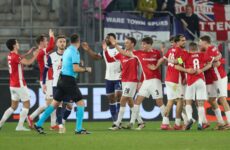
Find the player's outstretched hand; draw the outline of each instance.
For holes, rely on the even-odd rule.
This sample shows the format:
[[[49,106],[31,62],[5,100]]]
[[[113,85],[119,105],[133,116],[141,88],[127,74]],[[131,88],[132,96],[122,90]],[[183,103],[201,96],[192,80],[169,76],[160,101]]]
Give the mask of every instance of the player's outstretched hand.
[[[102,43],[102,49],[105,51],[107,51],[107,45],[105,40],[103,40]]]
[[[157,69],[156,65],[152,64],[149,64],[148,67],[150,70],[156,70]]]
[[[28,51],[27,51],[26,55],[32,54],[31,53],[35,50],[37,49],[34,47],[33,47]]]
[[[52,29],[49,29],[49,37],[54,37],[54,33]]]
[[[33,51],[33,56],[37,56],[39,52],[38,48],[37,50]]]
[[[92,67],[86,67],[86,71],[90,73],[92,72]]]

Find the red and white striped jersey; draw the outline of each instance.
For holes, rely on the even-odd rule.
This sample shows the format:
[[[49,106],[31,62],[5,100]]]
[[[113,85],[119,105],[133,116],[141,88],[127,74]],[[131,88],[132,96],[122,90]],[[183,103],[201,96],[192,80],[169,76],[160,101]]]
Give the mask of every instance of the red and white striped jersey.
[[[10,75],[10,87],[21,87],[26,86],[26,83],[24,77],[23,70],[23,66],[20,61],[21,61],[21,59],[20,55],[15,53],[16,52],[10,52],[8,56],[9,73]]]
[[[47,48],[43,49],[39,49],[39,54],[38,52],[37,60],[40,72],[40,81],[42,81],[44,68],[46,63],[47,63],[48,56],[47,56],[49,53],[50,52],[54,49],[55,44],[54,43],[54,39],[55,38],[51,37]],[[47,80],[52,80],[53,78],[53,72],[52,68],[53,67],[49,68],[48,73]]]

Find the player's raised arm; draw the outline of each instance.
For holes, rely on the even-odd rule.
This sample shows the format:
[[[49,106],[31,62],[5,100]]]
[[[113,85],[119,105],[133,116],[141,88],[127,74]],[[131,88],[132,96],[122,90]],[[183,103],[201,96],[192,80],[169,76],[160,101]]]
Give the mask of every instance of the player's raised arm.
[[[87,42],[83,42],[81,45],[81,46],[85,52],[87,52],[88,55],[95,60],[101,60],[103,57],[94,51],[90,48]]]
[[[33,46],[30,50],[25,53],[26,54],[21,55],[21,58],[27,57],[26,56],[31,54],[36,48],[34,47]]]
[[[125,56],[130,57],[134,57],[133,54],[122,49],[117,43],[116,39],[114,39],[110,37],[109,40],[110,41],[112,45],[114,45],[116,49],[117,49],[119,53]]]
[[[30,59],[22,58],[21,61],[22,64],[25,65],[30,65],[35,61],[38,54],[38,50],[36,50],[35,52],[34,50],[33,57]]]
[[[107,50],[106,44],[104,40],[102,45],[103,49],[106,59],[109,63],[116,62],[118,60],[119,60],[120,53],[119,53],[113,57],[110,56],[108,51]]]
[[[48,45],[46,49],[46,53],[48,53],[52,51],[54,49],[55,45],[55,43],[54,39],[55,41],[54,37],[54,33],[52,29],[49,29],[49,37],[50,37]]]

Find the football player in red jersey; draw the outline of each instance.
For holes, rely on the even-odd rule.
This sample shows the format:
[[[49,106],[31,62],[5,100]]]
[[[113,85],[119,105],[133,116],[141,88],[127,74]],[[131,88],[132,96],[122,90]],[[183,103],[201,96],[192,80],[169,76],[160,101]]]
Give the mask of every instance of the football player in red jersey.
[[[205,79],[204,73],[202,73],[212,67],[212,60],[206,60],[205,57],[204,53],[202,53],[198,51],[198,47],[196,43],[191,42],[189,46],[190,48],[189,52],[184,52],[184,55],[181,56],[179,63],[182,64],[183,62],[184,67],[177,65],[174,67],[178,70],[186,73],[187,75],[187,86],[185,91],[186,109],[186,113],[188,117],[188,123],[184,129],[189,130],[192,126],[193,122],[192,113],[192,100],[196,100],[197,104],[198,114],[199,121],[198,119],[198,130],[203,130],[204,128],[203,124],[207,124],[208,123],[205,115],[204,103],[207,98]]]
[[[37,58],[40,74],[40,82],[41,88],[43,87],[42,84],[43,73],[45,66],[46,62],[47,64],[48,55],[54,48],[55,44],[54,33],[50,28],[49,33],[49,37],[50,37],[49,42],[46,36],[46,35],[43,34],[37,37],[36,41],[38,46],[39,52]],[[46,92],[45,94],[46,104],[38,107],[32,114],[27,117],[27,121],[31,129],[33,126],[33,120],[46,109],[47,106],[51,103],[53,99],[52,82],[53,71],[52,68],[49,68],[47,77],[46,82]],[[58,129],[58,127],[56,124],[56,112],[53,112],[51,116],[51,128],[49,129]]]
[[[207,59],[210,59],[214,58],[215,60],[213,67],[211,68],[207,71],[205,73],[207,88],[209,98],[209,102],[213,108],[214,111],[217,118],[218,122],[216,129],[230,129],[230,110],[229,105],[226,99],[227,95],[227,88],[228,80],[227,75],[222,62],[221,55],[219,51],[216,47],[211,44],[211,40],[209,36],[202,36],[200,39],[199,45],[204,52]],[[224,109],[227,120],[227,125],[222,125],[225,124],[221,115],[221,112],[216,101],[217,97]]]
[[[132,112],[134,104],[133,99],[137,90],[137,86],[139,81],[138,76],[138,70],[139,64],[138,66],[138,61],[136,58],[132,58],[125,56],[124,56],[120,53],[112,57],[109,54],[106,48],[106,46],[104,46],[105,54],[105,56],[107,60],[110,64],[110,62],[120,61],[122,70],[121,76],[122,86],[122,96],[120,102],[120,109],[118,115],[117,121],[115,122],[115,126],[111,127],[110,130],[115,130],[120,129],[120,124],[124,115],[126,103],[130,106]],[[134,48],[136,44],[136,39],[132,37],[126,37],[125,42],[125,46],[126,52],[132,52],[136,51]],[[139,114],[137,119],[138,123],[138,129],[140,130],[145,127],[145,125]]]
[[[18,124],[16,128],[16,131],[30,131],[30,130],[24,127],[24,122],[26,118],[29,111],[30,105],[29,96],[29,92],[24,78],[23,69],[23,65],[28,65],[32,64],[35,60],[38,54],[38,51],[34,51],[34,55],[31,59],[27,59],[24,57],[22,58],[19,53],[19,44],[17,40],[15,39],[8,39],[6,43],[7,48],[11,51],[10,52],[8,56],[8,60],[10,79],[10,85],[11,101],[11,105],[5,112],[0,122],[0,129],[6,121],[12,114],[17,108],[20,100],[23,102],[23,107],[20,113],[20,118]],[[29,51],[32,52],[32,50]]]
[[[167,65],[167,69],[165,82],[167,91],[167,96],[168,100],[163,119],[161,127],[162,130],[169,130],[173,129],[170,126],[169,119],[169,115],[171,110],[174,103],[175,102],[177,103],[176,112],[176,118],[174,128],[176,130],[181,130],[183,129],[181,123],[181,116],[183,105],[183,95],[184,97],[183,84],[184,74],[181,72],[175,69],[174,59],[176,59],[183,55],[185,51],[186,38],[182,35],[178,35],[174,37],[174,41],[175,43],[173,47],[168,50],[164,57],[159,60],[156,66],[153,66],[152,70],[157,68],[166,60],[168,61]]]
[[[163,115],[165,108],[163,101],[163,96],[161,78],[161,74],[159,69],[153,70],[149,69],[149,66],[154,65],[156,65],[158,61],[161,57],[160,51],[158,50],[152,49],[152,47],[153,41],[151,37],[146,37],[142,39],[141,45],[142,49],[141,50],[133,51],[132,53],[121,50],[117,44],[116,47],[122,55],[137,59],[139,63],[142,70],[143,78],[143,82],[140,89],[139,89],[137,98],[136,99],[131,117],[131,120],[129,125],[131,129],[132,128],[140,112],[140,105],[143,101],[145,98],[149,98],[150,94],[154,100],[155,99],[156,99],[156,103],[160,108],[162,116]],[[112,44],[115,41],[111,41]]]

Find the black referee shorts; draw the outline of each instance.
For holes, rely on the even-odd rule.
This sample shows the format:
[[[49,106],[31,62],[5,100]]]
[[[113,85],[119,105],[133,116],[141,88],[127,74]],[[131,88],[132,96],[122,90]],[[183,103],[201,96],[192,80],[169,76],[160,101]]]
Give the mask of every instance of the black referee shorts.
[[[77,102],[83,99],[83,97],[80,91],[79,87],[78,87],[74,77],[64,75],[60,75],[57,85],[57,86],[56,90],[54,94],[54,99],[60,102],[62,101],[67,102]]]

